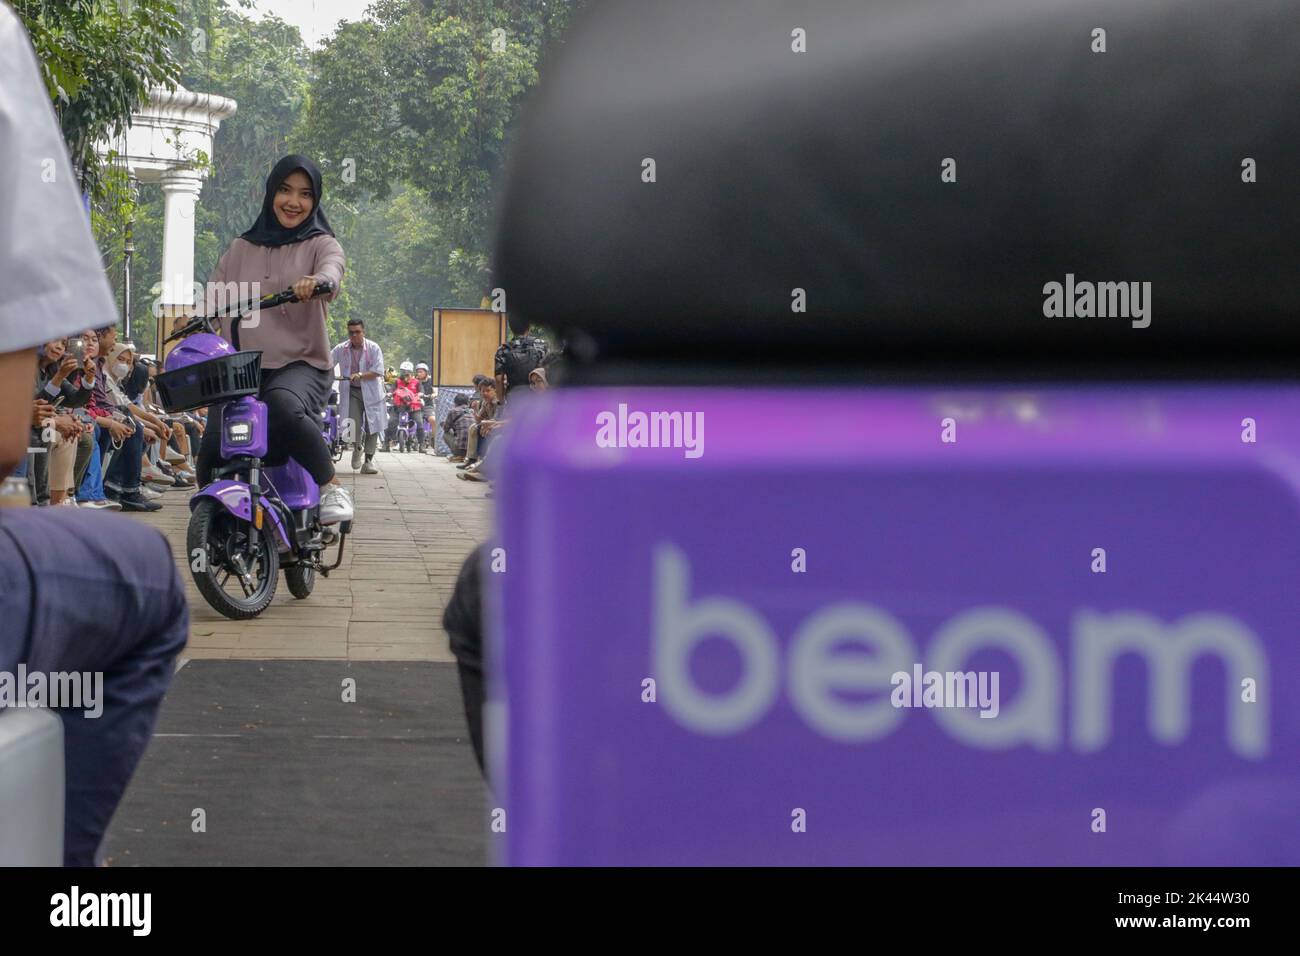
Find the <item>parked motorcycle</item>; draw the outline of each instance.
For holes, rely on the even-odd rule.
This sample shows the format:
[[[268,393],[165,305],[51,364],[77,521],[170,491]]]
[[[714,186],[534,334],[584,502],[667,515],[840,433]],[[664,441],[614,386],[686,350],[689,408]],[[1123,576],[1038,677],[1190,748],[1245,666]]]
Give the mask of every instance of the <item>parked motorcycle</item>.
[[[164,341],[182,340],[167,356],[156,383],[164,407],[172,413],[209,406],[208,428],[220,428],[222,465],[213,471],[212,480],[192,497],[186,552],[195,584],[207,602],[218,612],[232,619],[256,618],[272,602],[281,567],[291,594],[301,599],[311,594],[317,573],[326,576],[340,565],[352,521],[322,527],[319,520],[319,487],[306,470],[293,459],[280,466],[263,466],[268,447],[267,407],[259,398],[261,351],[239,351],[239,324],[251,312],[299,300],[291,289],[248,303],[237,304],[222,315],[195,317]],[[236,317],[232,332],[233,345],[219,336],[214,321],[220,317]],[[333,564],[325,565],[321,555],[337,541],[339,551]],[[313,295],[329,294],[332,284],[318,283]]]

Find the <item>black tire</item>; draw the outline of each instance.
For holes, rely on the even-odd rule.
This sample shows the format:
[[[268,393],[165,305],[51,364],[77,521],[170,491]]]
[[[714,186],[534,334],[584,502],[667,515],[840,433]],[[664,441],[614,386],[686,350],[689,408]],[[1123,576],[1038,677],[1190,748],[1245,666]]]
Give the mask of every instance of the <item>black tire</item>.
[[[260,615],[273,600],[278,580],[279,558],[270,522],[264,522],[255,553],[256,587],[251,594],[245,590],[242,597],[226,591],[226,586],[233,575],[243,590],[242,582],[235,576],[225,556],[231,543],[241,546],[245,535],[252,529],[251,524],[233,516],[215,500],[205,498],[194,508],[187,532],[187,553],[191,558],[191,573],[198,589],[210,606],[226,617],[236,620],[246,620]],[[196,549],[207,557],[202,571],[192,570]]]
[[[313,590],[316,576],[314,567],[306,564],[298,564],[284,568],[285,579],[291,594],[298,599],[304,599],[310,596]]]

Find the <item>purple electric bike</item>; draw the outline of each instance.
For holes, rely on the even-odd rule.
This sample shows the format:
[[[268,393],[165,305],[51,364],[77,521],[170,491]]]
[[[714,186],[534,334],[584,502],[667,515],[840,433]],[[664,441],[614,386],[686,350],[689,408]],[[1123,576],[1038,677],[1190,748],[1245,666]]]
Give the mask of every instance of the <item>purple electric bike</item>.
[[[194,317],[164,341],[182,340],[167,356],[156,382],[163,406],[172,413],[209,406],[208,427],[221,429],[221,465],[213,470],[213,479],[193,496],[186,543],[191,572],[200,593],[214,609],[233,620],[257,617],[273,600],[281,567],[293,597],[304,599],[312,592],[318,571],[323,577],[340,565],[351,521],[323,527],[319,520],[319,488],[307,471],[294,459],[276,467],[262,464],[268,449],[267,407],[259,400],[261,351],[239,351],[239,325],[250,313],[298,300],[291,289],[252,302],[237,304],[219,315]],[[232,345],[216,334],[216,318],[233,317]],[[339,551],[333,564],[325,565],[321,555],[337,541]],[[330,283],[320,283],[313,295],[331,292]]]
[[[340,461],[343,455],[345,445],[339,423],[338,410],[339,392],[332,390],[322,417],[322,436],[330,450],[332,460],[336,462]]]

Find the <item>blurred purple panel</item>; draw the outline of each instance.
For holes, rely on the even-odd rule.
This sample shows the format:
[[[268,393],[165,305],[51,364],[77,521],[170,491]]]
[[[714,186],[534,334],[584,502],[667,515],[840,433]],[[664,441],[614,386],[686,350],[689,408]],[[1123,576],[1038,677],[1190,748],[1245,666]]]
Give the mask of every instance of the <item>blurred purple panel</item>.
[[[1096,387],[932,391],[920,389],[578,389],[548,394],[517,414],[499,481],[498,543],[507,549],[507,572],[488,575],[492,698],[503,706],[495,790],[509,817],[501,858],[510,864],[1247,865],[1300,863],[1300,704],[1289,690],[1299,672],[1300,388]],[[1000,714],[987,720],[973,710],[893,708],[888,674],[926,668],[1000,673]],[[702,449],[600,447],[597,421],[620,407],[704,415]],[[955,420],[957,441],[941,442],[942,419]],[[1094,548],[1105,548],[1107,572],[1092,572]],[[642,702],[643,679],[655,678],[657,701]],[[1245,418],[1256,422],[1257,442],[1242,442]],[[806,552],[806,572],[792,572],[794,548]],[[794,810],[806,811],[806,832],[792,832]],[[1243,680],[1255,681],[1257,702],[1243,702]],[[1106,811],[1106,832],[1093,832],[1094,809]]]

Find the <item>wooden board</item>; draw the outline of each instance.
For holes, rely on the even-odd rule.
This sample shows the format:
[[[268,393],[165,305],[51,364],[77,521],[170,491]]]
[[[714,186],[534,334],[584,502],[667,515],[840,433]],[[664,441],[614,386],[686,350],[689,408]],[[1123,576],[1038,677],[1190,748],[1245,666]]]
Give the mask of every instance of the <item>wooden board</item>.
[[[433,309],[433,343],[431,369],[435,385],[461,386],[470,385],[475,374],[493,375],[495,351],[506,340],[507,314],[486,309],[449,309]]]

